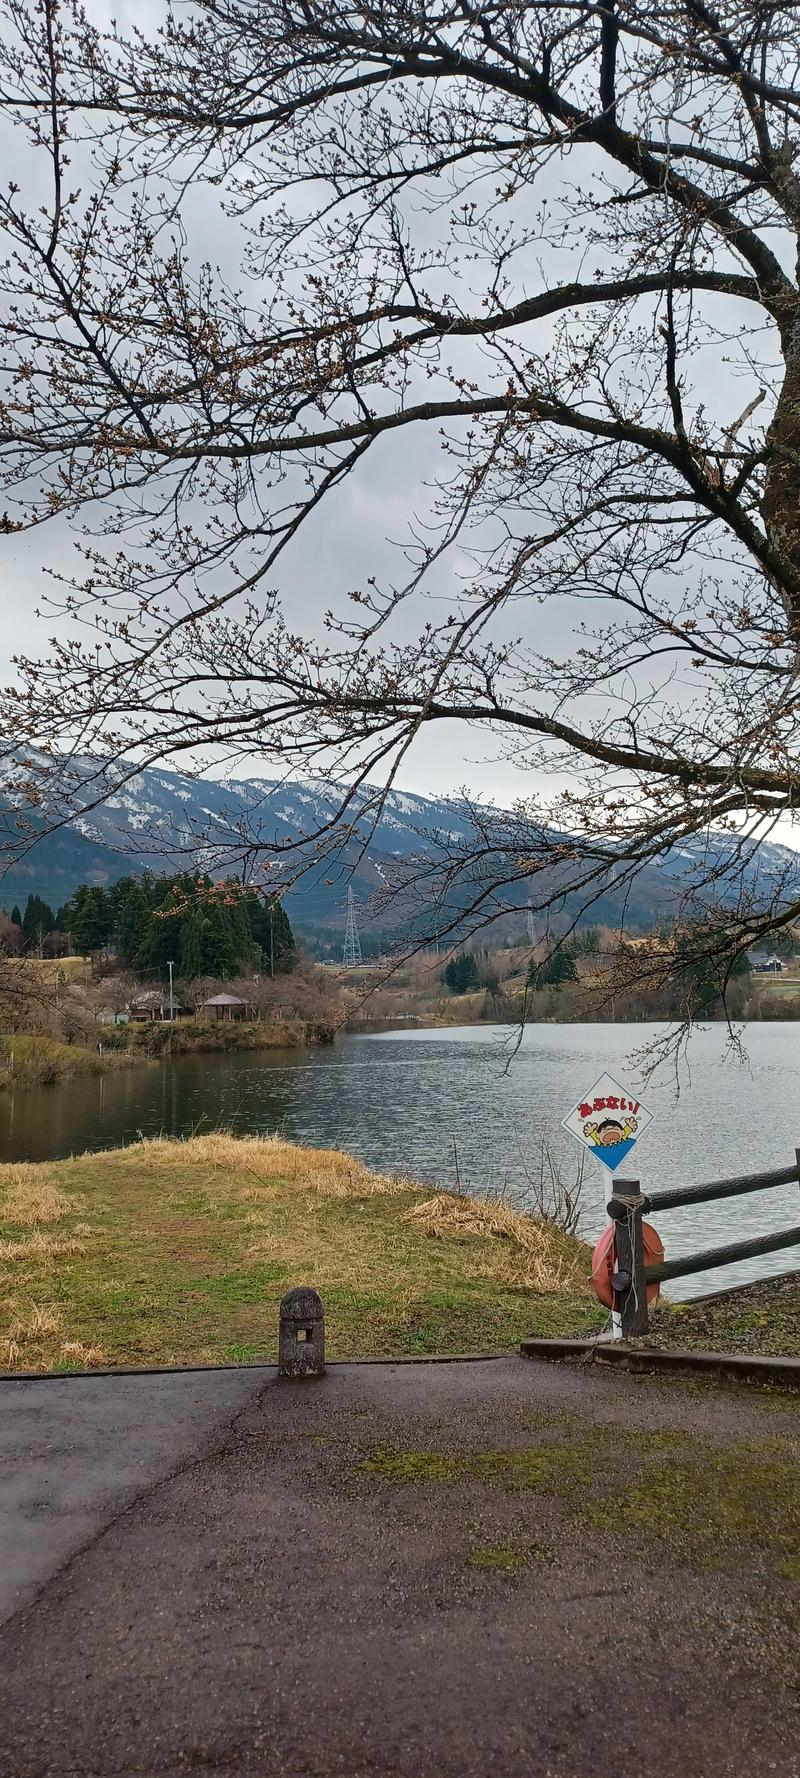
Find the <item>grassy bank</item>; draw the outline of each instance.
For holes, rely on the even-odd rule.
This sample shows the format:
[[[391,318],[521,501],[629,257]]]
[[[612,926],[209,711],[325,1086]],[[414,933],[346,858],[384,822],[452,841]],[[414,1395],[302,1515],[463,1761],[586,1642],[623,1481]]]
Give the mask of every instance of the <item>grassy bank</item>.
[[[0,1165],[0,1367],[18,1369],[245,1360],[275,1357],[278,1303],[285,1290],[298,1283],[313,1283],[325,1298],[331,1357],[512,1349],[524,1335],[585,1331],[597,1326],[602,1314],[587,1287],[588,1250],[580,1243],[503,1206],[491,1206],[371,1174],[346,1154],[303,1149],[276,1139],[239,1139],[221,1133],[180,1143],[156,1140],[48,1165]]]
[[[0,1089],[37,1087],[84,1076],[96,1076],[113,1069],[128,1068],[163,1055],[304,1048],[333,1040],[334,1029],[302,1019],[281,1019],[266,1021],[211,1023],[179,1022],[99,1028],[98,1044],[93,1047],[81,1043],[69,1044],[35,1034],[16,1034],[0,1038]]]
[[[135,1024],[106,1028],[103,1034],[103,1045],[114,1053],[139,1057],[227,1051],[252,1051],[264,1049],[301,1048],[333,1041],[336,1028],[333,1022],[313,1021],[298,1017],[280,1016],[253,1020],[231,1021],[202,1021],[188,1020]]]
[[[45,1036],[26,1034],[0,1037],[0,1088],[41,1086],[84,1076],[98,1075],[109,1070],[134,1066],[139,1057],[132,1053],[104,1050],[102,1054],[83,1045],[62,1043]]]

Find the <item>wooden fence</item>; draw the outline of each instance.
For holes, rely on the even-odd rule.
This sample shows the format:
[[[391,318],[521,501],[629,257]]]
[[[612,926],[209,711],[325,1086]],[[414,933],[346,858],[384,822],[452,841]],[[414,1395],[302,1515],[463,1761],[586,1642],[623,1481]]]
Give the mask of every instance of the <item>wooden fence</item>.
[[[800,1226],[696,1252],[654,1265],[646,1265],[642,1224],[645,1215],[656,1215],[661,1211],[772,1189],[783,1185],[800,1182],[800,1149],[795,1150],[795,1163],[787,1168],[710,1183],[674,1188],[650,1195],[641,1192],[639,1181],[616,1179],[607,1212],[616,1222],[616,1266],[612,1281],[616,1308],[621,1318],[622,1338],[645,1334],[648,1329],[647,1285],[663,1283],[713,1267],[731,1264],[800,1244]]]

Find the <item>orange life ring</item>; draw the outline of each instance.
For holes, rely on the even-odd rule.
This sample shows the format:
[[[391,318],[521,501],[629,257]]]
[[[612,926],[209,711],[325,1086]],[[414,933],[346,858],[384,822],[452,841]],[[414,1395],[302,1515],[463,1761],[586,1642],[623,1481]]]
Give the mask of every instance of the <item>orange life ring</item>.
[[[591,1281],[600,1302],[608,1308],[614,1308],[614,1294],[611,1282],[616,1260],[615,1249],[616,1227],[612,1222],[604,1231],[595,1246],[592,1257]],[[663,1244],[656,1230],[646,1222],[642,1224],[645,1264],[660,1264],[664,1258]],[[659,1284],[653,1283],[647,1285],[647,1302],[652,1303],[657,1300],[659,1293]]]

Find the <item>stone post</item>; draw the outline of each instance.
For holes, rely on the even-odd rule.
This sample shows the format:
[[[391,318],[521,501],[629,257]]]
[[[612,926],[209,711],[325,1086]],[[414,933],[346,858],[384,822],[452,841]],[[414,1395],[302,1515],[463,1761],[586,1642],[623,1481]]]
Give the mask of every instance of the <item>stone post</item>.
[[[299,1287],[290,1291],[283,1297],[280,1307],[278,1370],[281,1377],[293,1380],[323,1376],[325,1370],[324,1311],[322,1300],[316,1291],[308,1287]]]

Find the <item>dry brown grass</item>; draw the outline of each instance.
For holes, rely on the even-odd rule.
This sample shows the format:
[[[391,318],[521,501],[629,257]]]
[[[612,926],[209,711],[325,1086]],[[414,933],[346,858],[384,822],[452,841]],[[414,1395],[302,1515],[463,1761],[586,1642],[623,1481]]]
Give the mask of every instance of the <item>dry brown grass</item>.
[[[11,1316],[6,1333],[0,1339],[0,1367],[9,1371],[41,1368],[43,1351],[47,1354],[47,1365],[67,1360],[71,1366],[89,1369],[106,1365],[107,1356],[100,1346],[73,1339],[63,1339],[62,1315],[58,1307],[33,1303],[22,1303],[13,1299],[10,1304]]]
[[[31,1260],[42,1266],[51,1266],[55,1258],[70,1254],[77,1254],[85,1251],[85,1242],[72,1237],[62,1239],[47,1234],[38,1229],[30,1235],[20,1239],[5,1239],[0,1236],[0,1262],[9,1262],[23,1260]]]
[[[265,1194],[277,1193],[288,1181],[307,1188],[324,1198],[361,1198],[379,1194],[400,1194],[410,1190],[410,1181],[373,1173],[346,1152],[302,1147],[274,1135],[240,1137],[224,1131],[187,1138],[184,1142],[163,1138],[149,1139],[131,1146],[121,1154],[139,1170],[143,1167],[155,1169],[183,1164],[200,1169],[210,1168],[218,1175],[221,1188],[232,1187],[238,1200],[258,1204]],[[242,1175],[248,1175],[254,1183],[248,1186],[242,1183]],[[116,1162],[121,1158],[120,1151],[112,1151]]]
[[[91,976],[91,962],[89,958],[71,955],[59,958],[45,959],[26,957],[15,959],[15,967],[19,970],[46,981],[55,981],[60,978],[65,979],[89,980]]]
[[[43,1344],[48,1344],[57,1338],[60,1328],[60,1316],[57,1309],[31,1304],[22,1307],[12,1299],[10,1304],[11,1316],[7,1330],[0,1342],[0,1365],[9,1370],[24,1368],[27,1354],[35,1355]]]
[[[27,1227],[59,1222],[71,1212],[73,1207],[67,1196],[59,1189],[51,1169],[45,1165],[25,1163],[0,1164],[0,1220],[5,1223]]]
[[[107,1365],[107,1358],[105,1353],[99,1346],[86,1344],[80,1341],[66,1341],[61,1344],[61,1358],[70,1360],[73,1365],[79,1368],[86,1369],[101,1367]]]
[[[532,1289],[540,1293],[560,1294],[583,1287],[589,1270],[589,1251],[554,1226],[517,1211],[503,1203],[492,1203],[446,1193],[440,1193],[409,1209],[405,1219],[427,1238],[455,1241],[488,1240],[506,1243],[504,1250],[494,1249],[487,1267],[479,1266],[478,1270],[510,1285]]]

